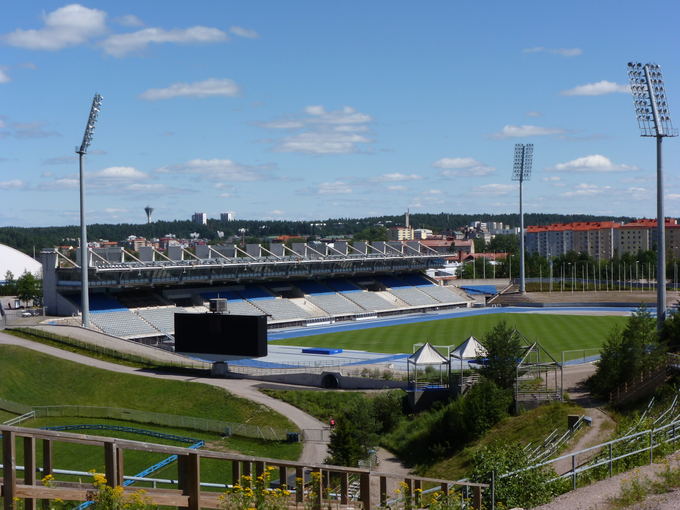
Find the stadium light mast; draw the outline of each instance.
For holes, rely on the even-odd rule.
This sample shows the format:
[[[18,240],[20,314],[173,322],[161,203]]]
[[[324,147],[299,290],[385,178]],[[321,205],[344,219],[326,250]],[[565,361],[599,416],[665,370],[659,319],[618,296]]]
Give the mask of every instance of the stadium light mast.
[[[525,256],[524,239],[525,235],[524,228],[523,205],[522,185],[525,180],[529,180],[531,172],[533,153],[533,144],[515,144],[514,161],[512,179],[514,181],[519,181],[519,204],[520,226],[520,261],[519,265],[520,285],[519,289],[520,293],[525,294],[526,290],[525,279]]]
[[[96,92],[93,99],[86,127],[81,145],[74,150],[79,156],[80,221],[81,233],[81,302],[82,324],[83,328],[89,328],[89,283],[88,279],[89,261],[89,255],[85,217],[84,173],[84,158],[88,148],[92,141],[97,117],[101,107],[102,96]]]
[[[666,314],[666,267],[665,220],[663,198],[663,184],[662,141],[664,137],[673,137],[678,136],[677,130],[673,128],[671,120],[660,66],[652,63],[642,64],[638,62],[628,62],[628,69],[629,81],[634,103],[635,112],[642,137],[656,137],[657,173],[657,256],[657,330],[662,328]],[[659,285],[659,278],[663,279],[663,284]]]

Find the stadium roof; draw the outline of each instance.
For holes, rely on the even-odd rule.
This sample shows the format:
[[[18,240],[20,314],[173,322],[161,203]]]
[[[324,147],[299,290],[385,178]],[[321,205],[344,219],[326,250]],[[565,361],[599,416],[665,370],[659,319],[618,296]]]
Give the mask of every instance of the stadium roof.
[[[16,278],[20,276],[26,271],[39,276],[42,274],[42,264],[31,257],[7,245],[0,244],[0,281],[4,281],[7,272],[10,271]]]

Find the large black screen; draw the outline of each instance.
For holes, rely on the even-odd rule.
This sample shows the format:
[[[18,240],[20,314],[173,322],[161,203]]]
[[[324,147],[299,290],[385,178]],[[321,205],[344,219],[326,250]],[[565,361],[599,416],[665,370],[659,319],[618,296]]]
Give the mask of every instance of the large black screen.
[[[266,316],[235,315],[211,313],[202,314],[184,313],[175,313],[175,352],[182,352],[257,357],[267,356],[267,339]]]

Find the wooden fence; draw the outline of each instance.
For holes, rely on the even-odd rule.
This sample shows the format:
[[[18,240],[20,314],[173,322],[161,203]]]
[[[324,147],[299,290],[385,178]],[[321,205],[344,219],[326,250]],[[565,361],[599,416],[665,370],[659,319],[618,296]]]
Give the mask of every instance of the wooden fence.
[[[404,482],[418,505],[417,497],[422,490],[433,488],[446,492],[452,489],[471,491],[471,508],[481,509],[482,491],[489,485],[410,476],[406,478],[365,469],[325,465],[311,465],[297,462],[191,449],[112,438],[17,427],[1,426],[3,454],[3,478],[0,486],[5,510],[14,509],[18,498],[24,499],[24,510],[36,510],[38,500],[84,501],[92,498],[94,491],[91,485],[61,483],[54,486],[43,486],[37,478],[36,449],[40,444],[43,456],[42,476],[53,473],[58,459],[54,459],[55,443],[74,443],[101,447],[103,451],[107,484],[120,487],[124,480],[124,453],[129,450],[178,455],[178,478],[175,488],[162,489],[154,488],[145,489],[145,495],[156,505],[180,507],[192,510],[219,508],[219,493],[201,490],[201,459],[216,459],[225,463],[225,471],[230,470],[233,480],[240,480],[243,475],[261,475],[270,466],[279,471],[279,480],[288,480],[290,475],[294,475],[295,481],[289,506],[293,507],[305,504],[315,509],[330,504],[327,483],[331,476],[339,481],[339,486],[333,490],[337,499],[331,503],[348,508],[353,505],[368,510],[377,505],[385,506],[388,500],[387,485],[388,480]],[[322,486],[311,492],[304,482],[310,472],[316,472]],[[17,477],[17,444],[21,444],[24,462],[23,479]],[[350,480],[358,480],[358,498],[353,501]],[[133,493],[138,489],[126,487],[124,493]],[[377,481],[378,491],[373,490],[371,480]]]

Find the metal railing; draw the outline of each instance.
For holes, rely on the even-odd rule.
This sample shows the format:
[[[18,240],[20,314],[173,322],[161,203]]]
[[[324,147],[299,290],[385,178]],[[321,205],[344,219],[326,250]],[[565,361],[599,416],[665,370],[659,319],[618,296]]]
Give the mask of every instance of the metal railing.
[[[571,479],[571,490],[576,490],[578,476],[601,466],[608,466],[608,476],[612,477],[614,470],[614,465],[617,461],[648,452],[650,465],[654,460],[654,451],[663,445],[674,443],[680,439],[680,419],[665,425],[631,434],[552,459],[540,462],[525,468],[499,475],[492,473],[491,493],[492,509],[495,510],[495,489],[498,481],[532,470],[544,468],[565,460],[571,460],[571,469],[563,474],[553,478],[551,482],[563,479]],[[576,459],[580,456],[591,456],[597,454],[595,461],[579,466]],[[646,445],[638,448],[639,441],[644,441]],[[623,449],[623,451],[614,451],[617,449]]]

